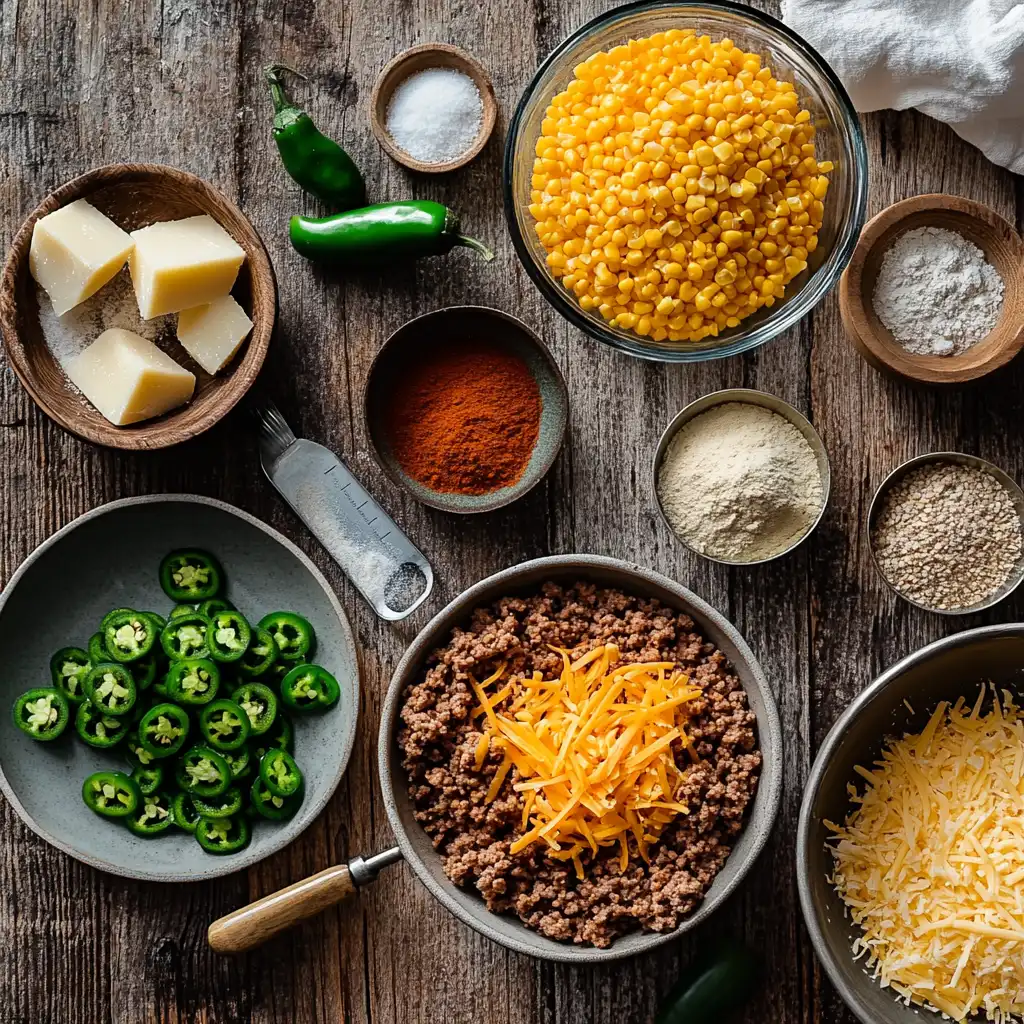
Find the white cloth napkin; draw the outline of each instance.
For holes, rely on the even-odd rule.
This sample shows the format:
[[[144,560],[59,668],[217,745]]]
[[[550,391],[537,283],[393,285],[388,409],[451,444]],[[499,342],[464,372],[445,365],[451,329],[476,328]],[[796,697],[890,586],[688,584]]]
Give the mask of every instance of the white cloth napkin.
[[[1024,3],[1019,0],[783,0],[783,20],[817,49],[838,73],[859,111],[914,108],[948,124],[964,139],[978,147],[992,162],[1024,175]]]

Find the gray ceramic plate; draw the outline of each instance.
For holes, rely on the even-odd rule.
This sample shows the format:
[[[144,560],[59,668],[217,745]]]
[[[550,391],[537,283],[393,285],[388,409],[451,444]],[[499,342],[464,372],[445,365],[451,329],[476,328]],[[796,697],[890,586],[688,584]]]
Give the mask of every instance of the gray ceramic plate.
[[[208,498],[185,495],[158,495],[120,500],[86,513],[48,539],[20,566],[0,596],[0,647],[5,653],[0,669],[0,788],[24,822],[46,841],[87,864],[119,875],[154,881],[193,881],[225,875],[255,863],[295,839],[321,811],[343,776],[353,744],[359,699],[358,664],[351,629],[341,606],[323,575],[294,544],[247,513]],[[20,691],[50,683],[49,658],[56,649],[71,644],[84,647],[103,614],[114,607],[129,606],[165,614],[173,604],[163,593],[156,578],[160,560],[169,550],[185,546],[209,549],[224,565],[230,598],[246,616],[255,620],[272,610],[293,609],[309,617],[318,636],[316,661],[336,676],[341,688],[341,702],[330,714],[296,721],[296,756],[306,775],[306,797],[297,816],[287,823],[257,822],[249,848],[234,856],[218,857],[205,853],[190,835],[177,831],[152,839],[141,838],[92,814],[81,801],[81,781],[94,770],[125,765],[121,755],[91,749],[68,734],[51,744],[35,743],[14,726],[9,710]]]
[[[587,963],[614,960],[646,952],[696,927],[723,904],[749,872],[768,839],[779,809],[783,771],[782,732],[774,696],[751,650],[731,623],[688,589],[651,570],[616,559],[592,555],[565,555],[535,559],[499,572],[469,588],[434,617],[419,634],[396,669],[383,707],[378,749],[382,791],[389,820],[405,859],[434,896],[463,922],[494,941],[515,951],[556,961]],[[715,878],[701,905],[675,931],[664,933],[633,933],[619,938],[607,949],[575,946],[550,939],[526,927],[514,916],[490,913],[480,898],[450,882],[429,837],[416,821],[407,794],[407,780],[395,738],[403,691],[423,670],[423,663],[432,651],[448,642],[453,628],[465,624],[474,609],[511,594],[535,593],[543,582],[552,580],[562,583],[588,581],[659,600],[692,616],[704,638],[722,651],[733,666],[757,719],[758,738],[763,760],[758,789],[745,826],[722,871]]]

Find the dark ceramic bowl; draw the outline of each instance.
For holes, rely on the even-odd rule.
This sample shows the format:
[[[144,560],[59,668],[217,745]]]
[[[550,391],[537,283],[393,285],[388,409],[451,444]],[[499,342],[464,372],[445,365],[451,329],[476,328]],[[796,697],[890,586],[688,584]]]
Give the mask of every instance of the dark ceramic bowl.
[[[568,416],[568,397],[564,379],[555,361],[536,333],[520,320],[499,310],[474,305],[443,308],[408,321],[386,340],[371,365],[364,394],[364,420],[374,456],[383,470],[396,484],[424,504],[448,512],[464,514],[490,511],[509,504],[529,492],[545,475],[555,460],[564,438]],[[388,429],[394,387],[414,358],[442,342],[479,339],[508,351],[525,362],[539,387],[542,408],[538,440],[526,469],[515,484],[479,496],[437,491],[410,477],[398,463],[391,446]]]
[[[799,819],[797,843],[798,888],[803,915],[815,949],[833,985],[862,1024],[919,1024],[940,1018],[920,1008],[905,1006],[871,977],[863,961],[855,961],[850,947],[860,931],[852,922],[840,897],[829,881],[834,862],[825,845],[829,835],[823,821],[844,822],[851,808],[846,786],[861,782],[854,770],[855,765],[867,766],[879,756],[886,738],[921,731],[940,700],[954,702],[960,695],[975,700],[982,683],[990,681],[1020,693],[1024,680],[1024,623],[986,627],[962,632],[930,644],[889,668],[858,696],[830,730],[816,758],[805,789]]]

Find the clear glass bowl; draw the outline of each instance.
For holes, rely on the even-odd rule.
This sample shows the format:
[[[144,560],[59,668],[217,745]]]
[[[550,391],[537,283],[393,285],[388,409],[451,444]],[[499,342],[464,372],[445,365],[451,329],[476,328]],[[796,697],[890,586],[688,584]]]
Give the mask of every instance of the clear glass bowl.
[[[638,357],[665,362],[694,362],[734,355],[758,347],[789,328],[815,307],[839,278],[851,257],[865,219],[867,191],[867,153],[858,117],[838,77],[812,47],[777,20],[753,9],[730,2],[682,3],[642,0],[613,9],[589,22],[568,38],[543,62],[521,98],[510,123],[504,158],[504,191],[506,219],[517,254],[540,290],[557,311],[593,338]],[[553,97],[573,79],[573,68],[595,52],[673,28],[691,30],[718,40],[727,37],[744,50],[759,54],[778,77],[795,83],[802,108],[810,110],[816,130],[817,157],[834,163],[817,250],[810,256],[808,268],[787,285],[785,297],[769,309],[763,308],[718,336],[698,342],[657,342],[609,325],[598,313],[581,310],[574,296],[551,275],[529,211],[533,160],[541,122]]]

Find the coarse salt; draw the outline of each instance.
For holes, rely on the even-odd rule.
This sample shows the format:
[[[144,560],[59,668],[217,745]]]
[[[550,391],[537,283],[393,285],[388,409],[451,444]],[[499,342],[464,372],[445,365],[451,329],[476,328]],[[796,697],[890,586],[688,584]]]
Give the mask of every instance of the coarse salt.
[[[478,88],[468,75],[450,68],[429,68],[409,76],[397,86],[389,103],[386,116],[387,131],[399,148],[417,160],[426,163],[446,163],[456,159],[470,149],[479,135],[483,122],[483,101]]]

